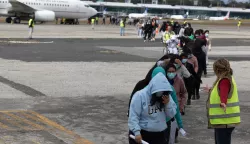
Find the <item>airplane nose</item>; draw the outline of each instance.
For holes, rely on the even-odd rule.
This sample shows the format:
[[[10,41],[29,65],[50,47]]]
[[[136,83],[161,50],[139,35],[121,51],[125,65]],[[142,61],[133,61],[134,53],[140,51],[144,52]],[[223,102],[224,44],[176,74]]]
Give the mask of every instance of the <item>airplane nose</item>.
[[[98,13],[96,9],[92,8],[91,15],[92,13],[92,16],[96,15]]]

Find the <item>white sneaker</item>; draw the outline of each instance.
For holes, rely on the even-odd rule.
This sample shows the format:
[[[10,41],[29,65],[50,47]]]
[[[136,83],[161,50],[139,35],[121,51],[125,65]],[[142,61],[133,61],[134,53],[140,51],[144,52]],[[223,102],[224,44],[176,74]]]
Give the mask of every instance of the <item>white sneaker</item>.
[[[143,41],[146,42],[146,40]]]

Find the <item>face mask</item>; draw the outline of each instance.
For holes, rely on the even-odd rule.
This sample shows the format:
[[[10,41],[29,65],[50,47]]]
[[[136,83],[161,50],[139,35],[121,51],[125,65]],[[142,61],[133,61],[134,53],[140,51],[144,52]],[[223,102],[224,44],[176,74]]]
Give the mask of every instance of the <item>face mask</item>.
[[[174,64],[176,68],[176,69],[180,68],[180,65],[178,64]]]
[[[177,73],[168,73],[167,75],[170,80],[171,78],[171,80],[175,78],[176,74]]]
[[[185,64],[186,63],[188,59],[182,59],[182,63]]]
[[[205,36],[208,37],[208,35],[210,34],[206,33]]]

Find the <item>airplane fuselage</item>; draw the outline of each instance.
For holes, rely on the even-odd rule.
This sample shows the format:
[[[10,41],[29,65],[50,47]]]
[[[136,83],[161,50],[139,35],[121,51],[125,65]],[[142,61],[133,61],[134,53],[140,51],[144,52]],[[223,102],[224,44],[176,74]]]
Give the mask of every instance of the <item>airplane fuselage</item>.
[[[81,1],[73,0],[16,0],[19,2],[32,8],[37,10],[37,11],[41,10],[45,10],[54,12],[56,18],[68,18],[72,19],[87,18],[92,16],[96,14],[97,12],[96,10],[91,7],[90,7],[85,3]],[[0,15],[4,16],[8,16],[19,15],[25,14],[21,8],[19,9],[14,9],[12,8],[12,4],[7,0],[0,0]]]
[[[130,15],[129,13],[129,18],[145,18],[149,15],[145,14],[133,13],[132,13]]]

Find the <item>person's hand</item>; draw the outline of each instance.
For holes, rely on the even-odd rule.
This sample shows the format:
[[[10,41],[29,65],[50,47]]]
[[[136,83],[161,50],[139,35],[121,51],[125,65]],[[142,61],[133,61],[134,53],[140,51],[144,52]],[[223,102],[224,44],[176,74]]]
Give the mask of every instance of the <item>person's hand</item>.
[[[209,88],[208,85],[206,85],[206,87],[204,89],[205,92],[209,93],[211,90],[210,86]]]
[[[135,135],[135,141],[139,144],[143,143],[142,142],[142,138],[141,135],[137,135],[136,137]]]
[[[227,107],[225,103],[221,103],[220,105],[221,107],[224,111],[226,114],[226,107]]]
[[[176,63],[181,66],[182,64],[182,63],[179,59],[175,59],[175,63]]]
[[[162,97],[163,101],[164,104],[168,104],[170,100],[169,97],[170,96],[165,95]]]

